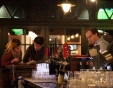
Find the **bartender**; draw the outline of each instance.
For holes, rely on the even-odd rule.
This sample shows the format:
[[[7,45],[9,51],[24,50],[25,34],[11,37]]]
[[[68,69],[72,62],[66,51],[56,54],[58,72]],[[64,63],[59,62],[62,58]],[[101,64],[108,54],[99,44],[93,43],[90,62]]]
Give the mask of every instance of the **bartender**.
[[[39,36],[35,38],[33,44],[28,47],[23,58],[23,62],[27,64],[31,64],[42,63],[44,62],[46,58],[44,58],[45,54],[44,40],[44,38],[40,36]]]
[[[109,44],[107,41],[100,37],[97,29],[95,28],[91,28],[87,30],[85,34],[88,41],[88,44],[91,45],[99,45],[100,47],[100,52],[102,52],[106,50]]]
[[[88,41],[88,44],[90,48],[92,48],[94,47],[92,46],[99,45],[100,50],[98,51],[101,52],[102,52],[106,50],[109,44],[107,41],[100,37],[97,29],[95,28],[91,28],[87,30],[85,34]],[[93,63],[96,63],[98,59],[96,58],[94,58]],[[90,64],[91,68],[93,65],[91,62]],[[98,63],[99,63],[99,62],[98,61]],[[98,66],[97,65],[97,67],[98,67]]]

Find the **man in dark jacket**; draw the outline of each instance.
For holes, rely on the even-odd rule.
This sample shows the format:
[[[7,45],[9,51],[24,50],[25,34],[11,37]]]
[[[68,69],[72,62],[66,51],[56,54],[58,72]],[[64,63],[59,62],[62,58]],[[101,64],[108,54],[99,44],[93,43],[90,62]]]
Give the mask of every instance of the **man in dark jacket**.
[[[27,64],[33,64],[40,63],[44,62],[45,58],[44,59],[45,53],[44,40],[44,38],[40,36],[39,36],[35,38],[33,44],[28,47],[25,54],[23,58],[23,62]]]

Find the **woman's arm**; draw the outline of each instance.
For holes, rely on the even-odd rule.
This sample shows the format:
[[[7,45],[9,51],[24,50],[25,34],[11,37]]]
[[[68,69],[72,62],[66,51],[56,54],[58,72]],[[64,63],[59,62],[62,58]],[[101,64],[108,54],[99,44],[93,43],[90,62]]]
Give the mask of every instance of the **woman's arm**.
[[[10,65],[11,64],[12,56],[10,53],[4,53],[1,60],[1,65],[2,67],[6,65]]]

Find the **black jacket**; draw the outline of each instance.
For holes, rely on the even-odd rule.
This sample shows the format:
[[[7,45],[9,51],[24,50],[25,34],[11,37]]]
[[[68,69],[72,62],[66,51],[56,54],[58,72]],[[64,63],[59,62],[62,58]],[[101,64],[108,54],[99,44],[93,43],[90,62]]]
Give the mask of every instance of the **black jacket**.
[[[29,58],[31,59],[29,60],[34,60],[40,63],[40,62],[44,62],[45,57],[44,59],[45,53],[45,47],[42,47],[41,50],[37,51],[35,51],[33,43],[32,45],[30,45],[27,49],[25,54],[23,58],[23,62],[25,63],[28,62]]]

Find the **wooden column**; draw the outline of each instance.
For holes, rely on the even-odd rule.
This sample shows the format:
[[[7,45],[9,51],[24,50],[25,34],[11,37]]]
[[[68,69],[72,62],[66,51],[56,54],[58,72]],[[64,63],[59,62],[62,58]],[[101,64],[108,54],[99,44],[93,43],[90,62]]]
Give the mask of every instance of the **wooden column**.
[[[49,47],[49,27],[47,26],[43,26],[43,28],[41,30],[41,36],[43,36],[45,40],[45,47]]]

